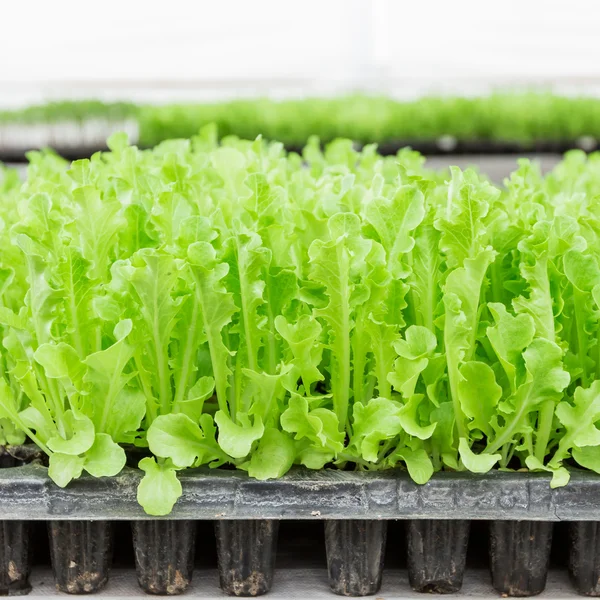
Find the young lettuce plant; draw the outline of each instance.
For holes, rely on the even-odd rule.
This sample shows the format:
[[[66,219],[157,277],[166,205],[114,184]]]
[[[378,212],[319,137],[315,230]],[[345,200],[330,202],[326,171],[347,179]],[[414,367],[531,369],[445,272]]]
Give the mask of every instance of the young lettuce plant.
[[[537,215],[528,235],[517,244],[523,293],[513,298],[511,311],[502,303],[490,302],[488,308],[494,321],[493,325],[488,326],[482,342],[486,348],[487,359],[492,361],[491,366],[486,366],[486,377],[482,373],[465,389],[474,399],[482,397],[486,401],[476,406],[486,408],[478,429],[487,437],[483,453],[469,456],[465,464],[471,471],[486,472],[498,461],[503,468],[507,467],[514,456],[519,458],[521,465],[533,469],[549,470],[553,472],[553,486],[562,485],[568,480],[568,472],[556,462],[551,466],[543,465],[550,447],[555,444],[555,412],[560,412],[566,389],[571,379],[569,372],[564,368],[564,345],[560,339],[560,326],[557,322],[556,310],[562,311],[559,281],[563,255],[566,249],[581,247],[583,240],[573,219],[553,214],[544,194],[539,194],[533,200],[520,206],[514,216],[524,222],[532,214]],[[525,164],[521,170],[526,173]],[[470,425],[476,426],[474,419]]]
[[[182,489],[175,477],[176,470],[208,463],[212,467],[229,462],[260,478],[279,476],[288,470],[294,459],[292,440],[279,429],[279,414],[285,391],[282,383],[292,366],[282,363],[273,322],[284,311],[296,287],[293,272],[277,267],[258,232],[273,219],[269,212],[282,210],[270,198],[271,192],[263,177],[246,173],[245,164],[253,159],[232,148],[222,148],[213,154],[211,164],[204,165],[198,179],[215,180],[219,206],[204,206],[203,217],[195,200],[182,194],[173,205],[185,216],[176,230],[172,228],[174,214],[163,210],[157,233],[160,241],[169,224],[173,245],[162,244],[162,250],[143,250],[119,268],[123,273],[117,278],[132,287],[123,297],[133,298],[142,339],[138,375],[152,404],[147,411],[147,443],[158,461],[146,457],[139,466],[147,472],[137,496],[146,509],[155,514],[168,513]],[[263,235],[278,235],[274,228],[266,226]],[[164,500],[156,499],[155,488],[162,488]],[[240,204],[225,211],[224,207],[232,203],[232,196]],[[264,460],[278,454],[278,460]]]
[[[5,167],[0,163],[0,200],[2,208],[0,219],[0,243],[3,249],[4,259],[0,268],[0,314],[5,322],[11,320],[13,314],[23,302],[25,292],[23,288],[25,276],[20,268],[19,251],[12,246],[10,238],[10,225],[18,219],[17,212],[17,205],[18,193],[22,183],[16,170]],[[10,418],[0,418],[0,446],[20,445],[27,439],[24,432],[17,427]],[[5,374],[7,366],[2,355],[0,359],[1,373]]]
[[[48,162],[37,156],[30,171],[38,173],[25,187],[18,205],[18,217],[10,231],[13,244],[20,252],[19,263],[25,265],[26,282],[19,282],[25,291],[23,306],[17,311],[6,306],[0,314],[4,347],[2,376],[0,380],[0,413],[49,454],[49,476],[62,487],[85,471],[95,476],[116,475],[125,465],[125,452],[119,444],[132,441],[144,415],[143,397],[129,386],[132,375],[130,360],[134,350],[128,342],[133,323],[126,318],[107,327],[96,317],[93,305],[107,280],[112,248],[123,222],[121,205],[88,185],[79,186],[73,178],[74,172],[66,173],[63,163],[57,171],[56,159],[50,155]]]

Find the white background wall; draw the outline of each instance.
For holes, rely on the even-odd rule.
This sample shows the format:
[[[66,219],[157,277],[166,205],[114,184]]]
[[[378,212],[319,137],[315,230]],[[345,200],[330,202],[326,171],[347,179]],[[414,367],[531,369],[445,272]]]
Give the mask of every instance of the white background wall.
[[[103,0],[99,3],[82,0],[0,0],[0,106],[10,106],[65,96],[120,98],[157,101],[256,95],[286,96],[366,90],[409,96],[426,93],[484,93],[496,87],[550,86],[568,92],[600,93],[600,2],[593,0],[349,0]]]

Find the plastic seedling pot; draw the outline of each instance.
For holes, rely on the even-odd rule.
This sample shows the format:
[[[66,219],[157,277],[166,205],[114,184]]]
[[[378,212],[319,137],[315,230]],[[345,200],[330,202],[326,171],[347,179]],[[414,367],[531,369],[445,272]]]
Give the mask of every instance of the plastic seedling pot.
[[[50,552],[53,571],[57,590],[71,594],[85,594],[99,592],[108,582],[112,556],[112,523],[107,521],[49,521],[48,526],[50,545]]]
[[[29,580],[31,568],[31,560],[30,543],[31,531],[30,524],[25,521],[15,520],[17,521],[0,521],[0,595],[5,596],[24,595],[31,591]],[[30,447],[15,447],[10,453],[4,448],[0,448],[0,469],[16,469],[39,457],[38,450]]]
[[[159,595],[176,595],[185,592],[191,582],[194,564],[196,533],[196,522],[188,520],[148,520],[132,522],[134,549],[138,583],[146,593]]]
[[[233,596],[258,596],[267,593],[271,588],[273,581],[279,525],[279,521],[273,520],[253,520],[224,520],[215,522],[215,529],[217,544],[218,567],[221,589],[227,594]]]
[[[325,523],[325,538],[330,588],[336,594],[346,596],[364,596],[376,594],[381,586],[387,528],[387,522],[379,520],[330,520]]]
[[[569,524],[569,533],[570,543],[568,564],[570,577],[573,585],[579,594],[589,596],[600,596],[600,522],[593,521],[589,522],[573,522]]]
[[[408,572],[410,585],[415,591],[442,594],[456,593],[460,590],[464,576],[470,525],[469,521],[461,520],[411,520],[407,522]]]
[[[549,565],[553,526],[553,522],[531,521],[491,521],[490,526],[490,559],[493,587],[503,595],[519,597],[533,596],[541,593],[545,588]]]
[[[4,596],[11,595],[22,595],[30,592],[29,576],[31,567],[30,562],[30,551],[29,547],[30,531],[29,523],[21,521],[0,521],[0,595]]]

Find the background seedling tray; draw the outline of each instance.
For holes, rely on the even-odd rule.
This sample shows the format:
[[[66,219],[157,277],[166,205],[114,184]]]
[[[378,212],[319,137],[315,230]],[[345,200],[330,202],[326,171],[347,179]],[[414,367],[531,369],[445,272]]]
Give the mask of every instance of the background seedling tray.
[[[144,141],[140,139],[139,124],[133,119],[110,121],[99,119],[90,119],[90,121],[25,124],[0,124],[0,162],[25,162],[27,150],[49,147],[65,158],[71,160],[90,157],[94,152],[107,150],[106,140],[113,132],[126,131],[132,144],[145,146]],[[520,155],[529,153],[560,154],[572,149],[579,149],[589,152],[597,150],[600,142],[592,137],[573,139],[547,140],[541,139],[526,143],[515,140],[457,139],[450,136],[443,136],[439,138],[425,139],[373,139],[372,143],[378,143],[378,152],[383,155],[394,155],[401,149],[408,146],[427,156],[438,156],[478,154],[483,156],[506,155]],[[302,144],[285,144],[288,151],[302,152]],[[356,147],[360,148],[363,144],[357,142]]]

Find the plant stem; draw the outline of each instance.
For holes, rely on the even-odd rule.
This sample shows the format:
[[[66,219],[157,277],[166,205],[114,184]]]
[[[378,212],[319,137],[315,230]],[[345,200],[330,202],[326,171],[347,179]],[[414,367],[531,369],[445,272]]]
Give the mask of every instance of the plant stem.
[[[577,333],[578,349],[578,356],[582,373],[580,377],[582,387],[587,387],[587,367],[586,363],[588,347],[587,342],[587,338],[584,325],[585,325],[585,295],[573,286],[573,296],[575,312],[575,317]]]
[[[183,400],[190,375],[191,367],[193,363],[192,358],[192,353],[194,349],[198,317],[198,305],[193,297],[189,300],[194,303],[188,330],[186,332],[186,339],[181,368],[176,385],[176,391],[174,401],[174,406]]]
[[[551,433],[555,408],[555,404],[553,400],[547,400],[542,405],[538,414],[538,429],[536,437],[534,455],[539,461],[543,463],[545,457],[548,444]]]
[[[502,302],[503,291],[501,269],[501,258],[499,255],[494,261],[491,266],[491,282],[492,300],[495,302]]]
[[[511,440],[514,430],[518,425],[520,423],[527,408],[527,396],[519,405],[517,411],[513,413],[512,418],[504,428],[502,434],[491,443],[484,451],[486,453],[493,454],[505,444]]]
[[[241,251],[239,235],[235,237],[236,255],[239,276],[241,305],[240,319],[243,324],[244,335],[247,353],[247,365],[252,371],[257,371],[257,358],[260,345],[260,339],[256,341],[250,325],[250,321],[255,319],[255,314],[252,314],[249,303],[251,299],[247,297],[247,290],[251,289],[252,285],[247,277],[248,269],[248,261],[244,260],[240,260],[241,255],[247,257],[247,253],[243,254]]]
[[[508,457],[510,446],[509,442],[502,447],[501,452],[502,457],[500,461],[500,465],[505,468],[507,467],[508,461]]]
[[[353,366],[353,386],[354,403],[364,403],[366,399],[364,395],[365,372],[366,362],[366,357],[364,339],[364,330],[362,326],[362,315],[358,320],[353,333],[352,344]]]
[[[355,456],[345,453],[337,453],[337,459],[346,462],[352,462],[365,467],[370,467],[371,469],[374,465],[368,462],[357,456]]]
[[[135,351],[134,358],[138,378],[141,384],[146,400],[146,414],[150,425],[156,418],[157,414],[156,406],[153,401],[154,397],[153,396],[151,385],[148,381],[142,364],[140,351],[139,348]]]
[[[338,244],[337,249],[338,264],[340,265],[339,284],[340,289],[339,296],[344,300],[341,304],[338,322],[334,334],[335,338],[332,353],[332,379],[334,395],[333,399],[334,411],[338,418],[340,431],[346,431],[348,424],[348,411],[351,373],[350,336],[350,308],[347,300],[350,296],[348,288],[349,276],[349,261],[348,252],[343,244]]]

